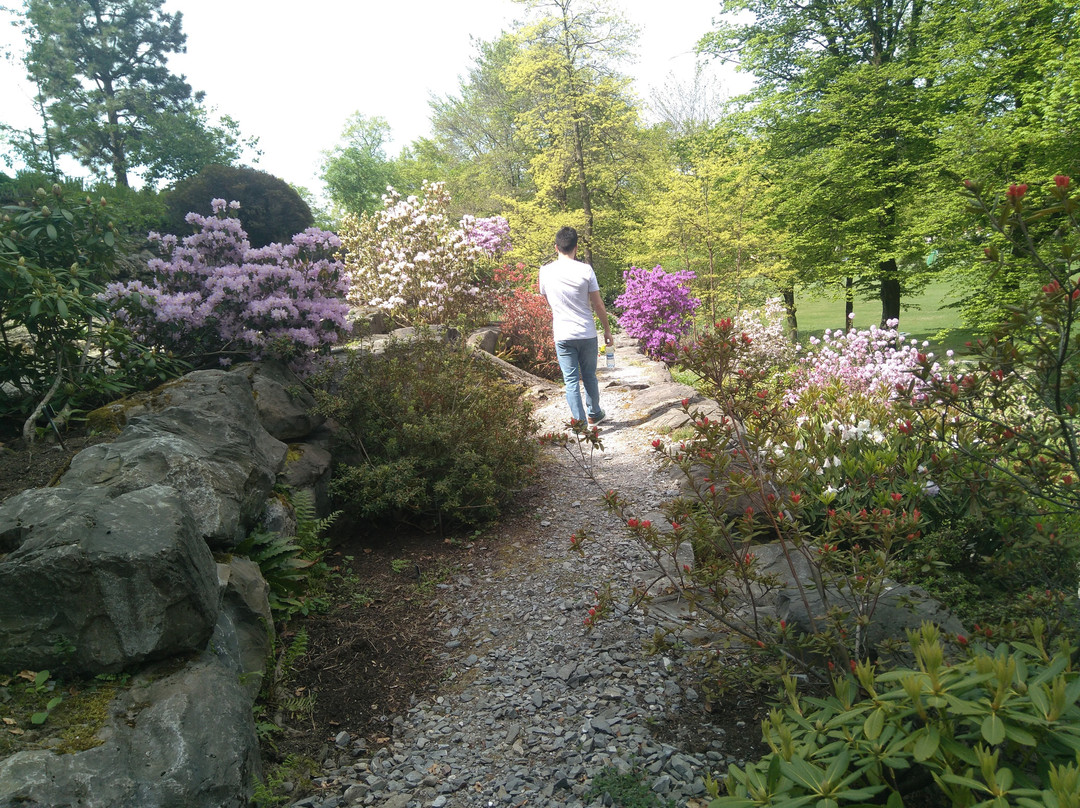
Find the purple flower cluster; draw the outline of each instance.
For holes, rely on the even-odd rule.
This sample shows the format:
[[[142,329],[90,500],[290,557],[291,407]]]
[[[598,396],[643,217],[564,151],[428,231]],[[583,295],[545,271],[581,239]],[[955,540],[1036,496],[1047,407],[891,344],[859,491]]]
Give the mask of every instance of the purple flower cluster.
[[[143,338],[198,362],[219,354],[222,364],[229,364],[228,354],[293,359],[335,343],[348,331],[346,295],[348,288],[342,264],[334,257],[341,243],[335,234],[312,228],[294,236],[290,244],[274,244],[252,249],[240,221],[227,215],[225,200],[214,199],[211,218],[190,212],[185,219],[200,229],[180,242],[175,235],[149,234],[164,256],[148,262],[153,278],[149,284],[138,281],[109,284],[102,297],[120,308],[117,316]]]
[[[467,239],[482,250],[489,256],[494,258],[507,252],[511,249],[510,230],[508,220],[501,216],[495,216],[477,219],[469,214],[461,218],[460,227],[465,233]]]
[[[690,330],[693,312],[700,306],[700,301],[690,293],[689,284],[696,276],[692,271],[666,273],[660,265],[651,270],[634,267],[624,272],[625,292],[615,300],[615,305],[621,312],[618,318],[619,325],[632,337],[639,340],[645,353],[652,359],[670,362],[676,359],[676,349],[682,336]]]

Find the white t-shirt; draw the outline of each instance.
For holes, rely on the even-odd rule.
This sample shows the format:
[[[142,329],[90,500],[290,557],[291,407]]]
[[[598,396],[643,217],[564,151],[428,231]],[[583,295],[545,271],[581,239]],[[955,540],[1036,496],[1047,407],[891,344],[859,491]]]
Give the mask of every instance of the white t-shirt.
[[[589,294],[600,289],[592,266],[560,254],[557,260],[541,268],[539,275],[539,292],[545,296],[552,310],[553,320],[553,334],[555,341],[592,338],[597,336]]]

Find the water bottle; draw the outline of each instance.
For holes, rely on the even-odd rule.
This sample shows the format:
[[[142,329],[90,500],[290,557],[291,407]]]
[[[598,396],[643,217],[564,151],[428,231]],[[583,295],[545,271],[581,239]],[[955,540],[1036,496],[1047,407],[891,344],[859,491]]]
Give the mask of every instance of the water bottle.
[[[607,346],[605,351],[606,355],[606,368],[610,370],[614,369],[614,350],[613,346]]]

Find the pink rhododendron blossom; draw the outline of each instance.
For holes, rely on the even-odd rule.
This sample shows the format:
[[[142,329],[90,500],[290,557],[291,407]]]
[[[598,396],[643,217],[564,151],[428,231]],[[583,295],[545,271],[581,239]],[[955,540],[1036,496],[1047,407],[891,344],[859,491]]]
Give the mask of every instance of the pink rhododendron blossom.
[[[210,218],[192,212],[185,218],[199,230],[181,241],[176,236],[151,233],[149,239],[164,257],[152,259],[148,265],[154,280],[109,284],[102,296],[120,307],[118,317],[143,338],[196,362],[206,362],[211,356],[224,353],[300,360],[303,355],[335,343],[348,331],[346,285],[342,265],[334,256],[341,244],[335,234],[312,228],[294,236],[290,245],[272,244],[254,250],[239,220],[226,213],[239,205],[215,198]]]
[[[681,338],[691,329],[693,313],[702,303],[690,293],[689,284],[697,275],[689,270],[667,274],[660,265],[651,270],[634,267],[624,272],[626,291],[614,301],[619,311],[618,322],[628,335],[641,341],[643,350],[650,358],[670,362],[675,361],[677,347]]]

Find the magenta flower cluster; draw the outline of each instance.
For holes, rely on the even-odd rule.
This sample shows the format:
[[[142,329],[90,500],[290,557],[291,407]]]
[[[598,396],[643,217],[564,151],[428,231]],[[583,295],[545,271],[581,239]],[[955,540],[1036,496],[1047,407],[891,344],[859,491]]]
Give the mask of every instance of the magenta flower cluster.
[[[312,227],[294,236],[290,244],[274,244],[252,249],[239,220],[227,214],[225,200],[214,199],[210,218],[189,212],[186,220],[199,230],[181,241],[174,235],[149,234],[164,256],[148,262],[153,280],[109,284],[102,297],[119,307],[118,318],[144,339],[173,351],[183,358],[202,363],[215,356],[225,366],[235,357],[300,359],[337,342],[349,331],[346,277],[341,262],[334,257],[341,243],[335,234]],[[235,210],[239,203],[231,202],[228,207]]]
[[[634,267],[624,272],[625,292],[615,300],[615,306],[619,310],[618,323],[628,335],[640,341],[643,352],[652,359],[668,362],[674,362],[679,341],[691,328],[693,313],[702,303],[690,293],[689,284],[697,276],[692,271],[666,272],[659,265],[650,270]]]
[[[465,233],[467,239],[486,253],[490,258],[495,258],[509,251],[512,246],[510,238],[510,229],[508,220],[501,216],[495,216],[484,218],[477,218],[467,214],[460,220],[460,227]]]
[[[906,340],[897,332],[897,320],[889,320],[884,328],[873,326],[866,330],[836,331],[826,330],[822,339],[813,338],[809,340],[810,350],[800,357],[792,392],[796,397],[811,389],[825,387],[835,382],[842,382],[849,390],[863,392],[887,401],[894,397],[898,388],[908,386],[923,361],[934,356],[923,352],[928,343],[919,344],[915,339]]]

